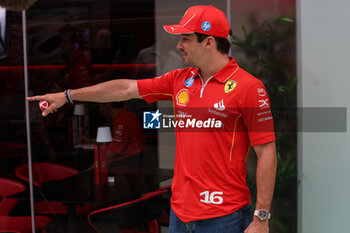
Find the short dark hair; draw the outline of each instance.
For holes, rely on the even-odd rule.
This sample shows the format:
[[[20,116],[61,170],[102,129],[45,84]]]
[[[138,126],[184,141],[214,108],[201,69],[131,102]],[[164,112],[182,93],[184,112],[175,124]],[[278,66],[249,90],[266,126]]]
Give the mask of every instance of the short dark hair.
[[[231,46],[231,44],[228,39],[213,36],[216,41],[217,45],[217,47],[218,51],[224,54],[228,54]],[[195,32],[195,33],[197,36],[197,38],[198,42],[202,42],[205,38],[209,37],[211,35],[207,35]],[[232,32],[230,28],[229,35],[232,35]]]

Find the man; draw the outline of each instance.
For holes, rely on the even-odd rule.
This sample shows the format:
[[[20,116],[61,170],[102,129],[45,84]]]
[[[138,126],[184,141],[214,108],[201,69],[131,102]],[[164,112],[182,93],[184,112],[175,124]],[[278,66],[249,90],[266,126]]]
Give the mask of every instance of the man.
[[[125,102],[114,102],[110,103],[99,104],[99,112],[105,120],[105,125],[112,125],[112,142],[108,144],[107,159],[109,164],[114,162],[123,160],[127,163],[131,163],[128,161],[141,161],[141,153],[145,151],[145,140],[141,124],[134,113],[128,111],[124,103]],[[85,142],[92,143],[96,141],[96,139],[82,137],[80,141]],[[132,165],[139,166],[139,164],[129,164]]]
[[[140,80],[115,80],[85,88],[47,95],[28,98],[28,100],[47,100],[51,106],[43,112],[43,116],[53,112],[68,101],[94,101],[98,102],[121,101],[133,98],[142,98],[149,102],[160,100],[173,100],[175,114],[191,116],[195,119],[218,119],[221,123],[219,129],[200,128],[201,124],[197,125],[198,129],[188,130],[177,127],[176,132],[176,153],[174,175],[172,186],[171,210],[169,232],[214,232],[223,233],[227,232],[268,233],[269,211],[273,194],[276,170],[275,138],[269,100],[264,86],[261,81],[255,78],[239,67],[233,58],[227,55],[230,45],[227,40],[230,30],[229,24],[223,12],[211,6],[195,6],[188,9],[179,25],[168,25],[163,28],[171,34],[180,34],[181,38],[177,46],[181,53],[188,68],[175,70],[156,78]],[[257,195],[255,216],[251,223],[250,196],[246,181],[247,156],[250,146],[254,147],[258,158],[257,169]]]
[[[60,30],[61,34],[61,38],[60,47],[63,57],[66,62],[66,66],[63,72],[63,76],[61,81],[59,85],[63,89],[73,88],[72,89],[91,85],[93,84],[91,67],[90,63],[84,53],[76,48],[77,40],[76,31],[73,27],[69,25],[64,25]]]

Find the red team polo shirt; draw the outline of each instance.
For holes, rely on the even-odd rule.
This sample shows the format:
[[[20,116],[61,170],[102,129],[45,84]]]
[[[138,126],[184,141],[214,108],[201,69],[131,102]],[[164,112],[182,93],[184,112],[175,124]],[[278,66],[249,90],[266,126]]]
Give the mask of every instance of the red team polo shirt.
[[[145,150],[145,144],[144,137],[141,124],[137,118],[136,115],[128,111],[126,107],[122,107],[113,120],[112,141],[109,145],[108,149],[113,152],[119,155],[135,155],[140,153]]]
[[[73,89],[88,86],[93,84],[92,75],[91,65],[88,59],[83,52],[79,51],[75,51],[71,57],[68,60],[66,64],[66,68],[64,69],[62,83],[61,82],[61,87],[65,89]]]
[[[223,216],[231,213],[249,204],[250,200],[250,192],[246,183],[247,165],[247,158],[250,147],[267,143],[275,140],[272,116],[270,110],[270,102],[263,83],[239,67],[233,58],[230,58],[230,62],[221,70],[205,83],[199,73],[199,68],[188,68],[175,70],[158,77],[151,79],[138,80],[138,86],[141,97],[148,102],[153,102],[159,100],[171,100],[174,104],[174,112],[178,122],[182,120],[192,122],[185,127],[176,127],[176,150],[174,174],[172,185],[172,192],[171,205],[174,212],[182,221],[186,222]],[[221,125],[216,129],[218,120]],[[204,127],[206,119],[208,124]],[[203,122],[197,124],[198,120]]]

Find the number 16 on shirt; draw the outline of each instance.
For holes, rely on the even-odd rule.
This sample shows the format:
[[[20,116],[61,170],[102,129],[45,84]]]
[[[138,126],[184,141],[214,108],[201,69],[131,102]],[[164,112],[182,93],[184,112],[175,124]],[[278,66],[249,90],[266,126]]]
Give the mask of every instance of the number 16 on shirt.
[[[210,191],[205,191],[201,193],[200,192],[200,196],[204,196],[204,199],[200,199],[201,202],[211,204],[216,204],[218,205],[223,203],[223,196],[222,198],[223,192],[217,191],[213,191],[211,194]]]

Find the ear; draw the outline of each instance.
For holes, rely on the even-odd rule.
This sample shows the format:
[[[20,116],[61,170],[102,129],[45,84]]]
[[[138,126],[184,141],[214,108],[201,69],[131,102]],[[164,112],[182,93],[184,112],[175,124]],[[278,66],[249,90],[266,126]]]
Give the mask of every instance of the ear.
[[[206,48],[210,48],[214,46],[215,46],[215,44],[216,42],[214,37],[212,36],[208,36],[205,40],[205,46]]]

